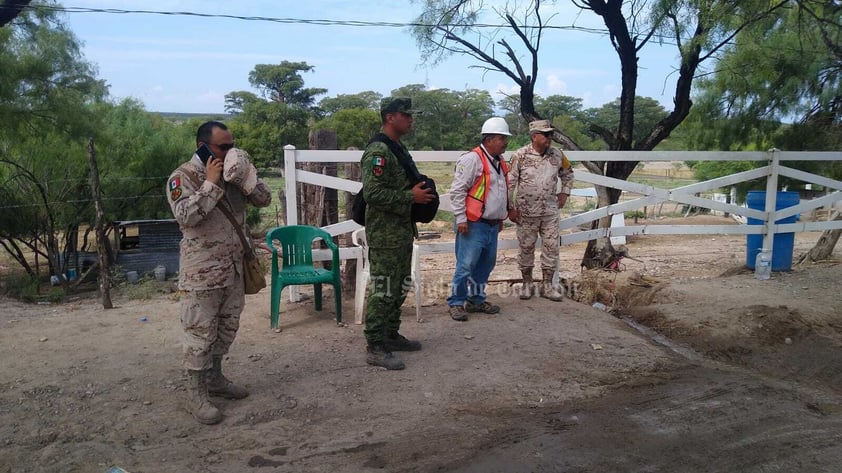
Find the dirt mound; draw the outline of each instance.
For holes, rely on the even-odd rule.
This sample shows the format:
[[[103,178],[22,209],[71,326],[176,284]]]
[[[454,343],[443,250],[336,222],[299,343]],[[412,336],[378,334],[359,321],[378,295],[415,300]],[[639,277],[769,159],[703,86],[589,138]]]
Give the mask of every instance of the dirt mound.
[[[704,357],[741,366],[783,379],[807,381],[838,389],[842,387],[842,367],[835,360],[842,343],[842,317],[838,293],[825,291],[836,283],[837,271],[831,267],[778,274],[772,282],[756,281],[749,271],[736,272],[733,276],[688,281],[664,282],[646,287],[624,285],[617,288],[621,307],[617,315],[627,317],[676,342],[690,347]],[[821,292],[822,298],[810,297]],[[792,297],[793,292],[801,297]]]

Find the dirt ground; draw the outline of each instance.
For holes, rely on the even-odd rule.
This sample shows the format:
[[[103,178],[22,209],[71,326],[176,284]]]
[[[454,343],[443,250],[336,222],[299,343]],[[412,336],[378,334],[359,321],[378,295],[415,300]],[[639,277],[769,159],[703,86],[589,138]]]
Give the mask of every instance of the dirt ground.
[[[116,308],[104,311],[94,298],[81,297],[59,305],[32,305],[0,300],[0,472],[104,472],[116,465],[129,472],[619,472],[838,472],[842,461],[842,284],[842,255],[838,248],[832,261],[802,266],[760,282],[744,267],[745,236],[645,236],[628,239],[629,254],[640,261],[625,260],[624,272],[596,274],[615,304],[610,313],[570,299],[558,304],[537,297],[524,302],[511,295],[505,283],[494,284],[490,299],[504,308],[499,316],[477,315],[464,324],[451,321],[437,287],[447,280],[453,264],[447,255],[424,260],[424,279],[433,287],[424,299],[423,324],[415,321],[412,295],[406,302],[402,332],[424,343],[421,352],[403,354],[407,370],[391,372],[365,365],[362,326],[334,324],[330,289],[322,312],[315,312],[312,302],[282,303],[281,333],[270,330],[268,290],[248,297],[240,333],[226,361],[227,375],[248,387],[252,395],[241,401],[218,400],[226,419],[217,426],[201,426],[179,407],[184,394],[178,360],[180,351],[177,295],[168,281],[151,301],[115,297]],[[562,248],[564,277],[584,279],[577,268],[583,247]],[[513,251],[501,252],[494,281],[517,277]],[[796,235],[795,256],[812,246],[819,234]],[[345,321],[354,320],[351,294],[343,306]],[[719,217],[698,217],[685,223],[724,222]]]

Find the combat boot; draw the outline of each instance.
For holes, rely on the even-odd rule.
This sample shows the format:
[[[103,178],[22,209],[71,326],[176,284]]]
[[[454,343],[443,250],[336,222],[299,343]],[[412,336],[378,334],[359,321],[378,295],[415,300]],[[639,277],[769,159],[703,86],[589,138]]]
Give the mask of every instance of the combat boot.
[[[233,383],[223,375],[221,368],[222,355],[212,357],[213,362],[212,367],[209,373],[207,385],[209,394],[230,399],[242,399],[248,396],[249,392],[244,388]]]
[[[392,353],[388,351],[383,343],[376,343],[368,345],[367,350],[366,362],[371,365],[383,367],[389,370],[401,370],[405,368],[403,361]]]
[[[208,399],[206,375],[207,370],[187,370],[187,398],[185,404],[186,410],[198,421],[203,424],[209,425],[219,423],[222,419],[222,414]]]
[[[532,270],[531,269],[527,270],[522,270],[522,285],[520,290],[519,299],[524,300],[530,299],[533,295],[533,281]]]
[[[563,301],[563,295],[553,286],[552,281],[554,271],[550,270],[543,270],[543,278],[541,292],[541,296],[545,298],[549,299],[553,301]]]
[[[384,341],[384,346],[387,351],[420,351],[422,347],[421,343],[417,341],[408,339],[396,331],[387,331]]]

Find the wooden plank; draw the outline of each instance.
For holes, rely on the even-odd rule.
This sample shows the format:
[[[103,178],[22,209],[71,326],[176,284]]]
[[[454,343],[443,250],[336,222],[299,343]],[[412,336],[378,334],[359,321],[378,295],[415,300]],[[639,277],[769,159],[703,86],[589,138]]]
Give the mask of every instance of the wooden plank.
[[[807,213],[813,209],[826,206],[832,206],[835,201],[842,200],[842,192],[834,192],[834,193],[806,201],[796,205],[775,211],[771,219],[775,221],[802,213]]]
[[[321,228],[331,234],[331,236],[337,236],[343,234],[352,232],[358,229],[363,227],[358,224],[352,220],[347,220],[334,224],[325,226]]]
[[[713,179],[676,188],[672,191],[682,191],[688,193],[698,193],[716,189],[751,180],[768,176],[770,169],[767,165],[759,168]]]
[[[780,169],[780,175],[810,183],[816,184],[836,190],[842,190],[842,182],[814,174],[786,167],[782,166]]]
[[[353,193],[355,194],[359,192],[362,187],[362,183],[341,178],[330,176],[303,170],[296,170],[295,175],[296,180],[300,183],[312,184]]]
[[[769,161],[769,154],[765,152],[723,151],[704,151],[564,151],[568,158],[574,161],[637,161],[641,162],[660,161]]]
[[[842,160],[842,152],[838,151],[779,151],[779,160],[784,161],[837,161]]]
[[[829,220],[831,221],[811,222],[798,222],[787,224],[780,224],[775,226],[776,232],[781,233],[821,231],[842,229],[842,220]]]

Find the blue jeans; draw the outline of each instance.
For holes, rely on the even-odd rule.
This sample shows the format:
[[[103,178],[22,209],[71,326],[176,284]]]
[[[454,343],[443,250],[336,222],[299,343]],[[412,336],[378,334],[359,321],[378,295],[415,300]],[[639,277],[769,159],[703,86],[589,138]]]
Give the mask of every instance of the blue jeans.
[[[467,301],[473,304],[482,304],[486,299],[486,287],[491,272],[496,264],[496,257],[499,226],[478,222],[468,222],[468,234],[462,235],[457,230],[455,244],[456,266],[452,282],[451,294],[447,300],[448,306],[461,306]]]

